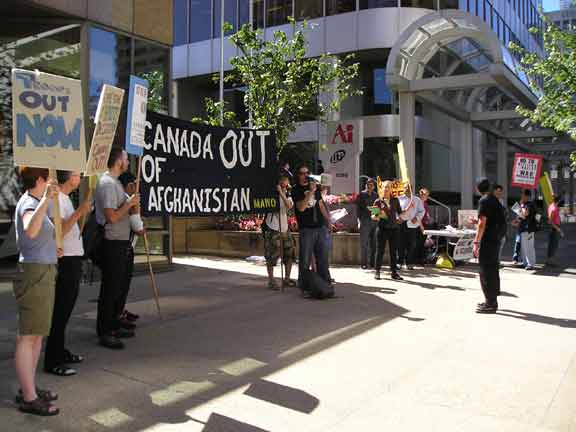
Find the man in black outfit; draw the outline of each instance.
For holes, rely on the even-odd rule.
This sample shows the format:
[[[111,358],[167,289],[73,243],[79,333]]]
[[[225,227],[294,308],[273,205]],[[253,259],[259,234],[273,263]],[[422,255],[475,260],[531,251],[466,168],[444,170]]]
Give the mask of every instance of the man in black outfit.
[[[500,294],[499,261],[499,249],[501,240],[506,228],[506,222],[504,209],[498,200],[490,191],[490,183],[486,178],[477,183],[477,190],[482,196],[479,202],[478,213],[478,226],[473,248],[474,256],[479,259],[480,271],[480,282],[485,298],[485,302],[478,304],[477,313],[487,314],[496,312],[498,308],[497,298]]]
[[[375,234],[378,223],[371,218],[371,212],[368,207],[371,207],[378,198],[378,195],[375,190],[375,179],[369,178],[366,182],[365,190],[360,193],[357,200],[357,215],[360,225],[361,257],[361,268],[364,269],[375,266],[376,244]]]

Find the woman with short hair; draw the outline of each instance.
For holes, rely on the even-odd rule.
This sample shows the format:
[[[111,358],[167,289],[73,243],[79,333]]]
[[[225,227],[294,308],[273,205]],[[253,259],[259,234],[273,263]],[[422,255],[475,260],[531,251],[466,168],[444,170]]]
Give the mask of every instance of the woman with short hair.
[[[55,292],[56,267],[58,258],[62,251],[57,251],[54,226],[47,213],[50,201],[58,196],[59,190],[57,183],[54,179],[48,179],[48,169],[22,167],[19,172],[26,191],[19,200],[15,210],[16,240],[20,252],[19,263],[21,277],[14,284],[14,294],[18,305],[19,327],[15,355],[15,369],[21,388],[16,398],[20,411],[41,416],[50,416],[59,414],[59,409],[51,404],[57,399],[57,395],[47,390],[41,390],[36,387],[35,373],[42,346],[42,338],[50,334]]]

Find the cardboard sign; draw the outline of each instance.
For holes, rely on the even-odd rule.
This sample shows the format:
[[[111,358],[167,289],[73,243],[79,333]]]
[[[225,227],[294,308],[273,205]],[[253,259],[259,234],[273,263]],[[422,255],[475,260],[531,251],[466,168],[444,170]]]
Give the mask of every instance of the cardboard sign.
[[[277,212],[279,207],[278,193],[276,189],[278,171],[275,136],[273,131],[224,128],[200,125],[149,111],[147,115],[145,150],[141,165],[141,202],[144,216],[172,215],[177,216],[227,215],[232,214]]]
[[[474,239],[473,235],[468,237],[463,237],[459,239],[455,246],[453,253],[453,259],[456,261],[465,261],[469,260],[473,258],[473,247]]]
[[[86,158],[83,104],[80,81],[59,76],[13,68],[12,75],[14,160],[16,165],[73,171],[84,169]]]
[[[514,187],[534,189],[538,187],[542,169],[543,157],[539,155],[531,154],[526,154],[516,153],[515,156],[512,173],[512,180],[511,185]]]
[[[401,178],[404,183],[410,183],[410,177],[407,162],[404,146],[403,142],[401,141],[397,144],[400,172]]]
[[[353,121],[329,122],[327,125],[327,138],[328,144],[321,155],[326,167],[326,172],[332,176],[332,182],[331,193],[337,194],[348,193],[354,193],[359,191],[360,157],[363,150],[363,124],[362,120],[355,120]]]
[[[103,174],[107,169],[107,163],[113,143],[121,110],[124,93],[124,90],[108,85],[104,85],[100,97],[95,119],[96,126],[94,131],[88,161],[86,167],[85,175],[89,176]]]
[[[396,180],[392,182],[391,189],[391,193],[393,197],[397,197],[404,196],[405,194],[405,187],[407,183],[404,182],[400,180]]]
[[[553,190],[551,181],[549,176],[547,172],[545,172],[543,176],[540,179],[539,184],[547,207],[548,206],[553,202]]]
[[[149,85],[148,81],[135,76],[130,76],[130,85],[128,105],[128,111],[125,148],[128,154],[139,156],[143,155],[144,148],[146,115],[147,111],[148,91]]]

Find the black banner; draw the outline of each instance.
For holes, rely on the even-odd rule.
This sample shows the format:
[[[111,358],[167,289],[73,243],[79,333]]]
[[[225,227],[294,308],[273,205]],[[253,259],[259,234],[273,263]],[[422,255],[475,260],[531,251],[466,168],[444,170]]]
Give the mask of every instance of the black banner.
[[[143,216],[157,216],[162,215],[185,216],[219,215],[249,213],[265,213],[279,210],[276,187],[278,173],[275,136],[272,131],[208,127],[151,112],[147,112],[145,149],[142,163],[141,180],[142,210]]]

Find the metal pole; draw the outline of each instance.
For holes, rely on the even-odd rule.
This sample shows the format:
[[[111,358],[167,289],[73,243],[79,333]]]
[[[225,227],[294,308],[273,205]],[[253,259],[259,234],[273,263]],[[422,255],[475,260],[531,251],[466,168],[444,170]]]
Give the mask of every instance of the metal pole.
[[[249,21],[251,30],[254,30],[254,7],[253,0],[249,0]],[[252,112],[248,107],[248,127],[251,129],[253,126],[253,121]],[[252,56],[252,50],[250,50],[249,54],[251,58]]]
[[[221,107],[220,116],[220,125],[224,127],[224,37],[225,39],[224,30],[225,15],[224,12],[224,0],[221,0],[220,3],[220,51],[220,81],[219,98]]]

